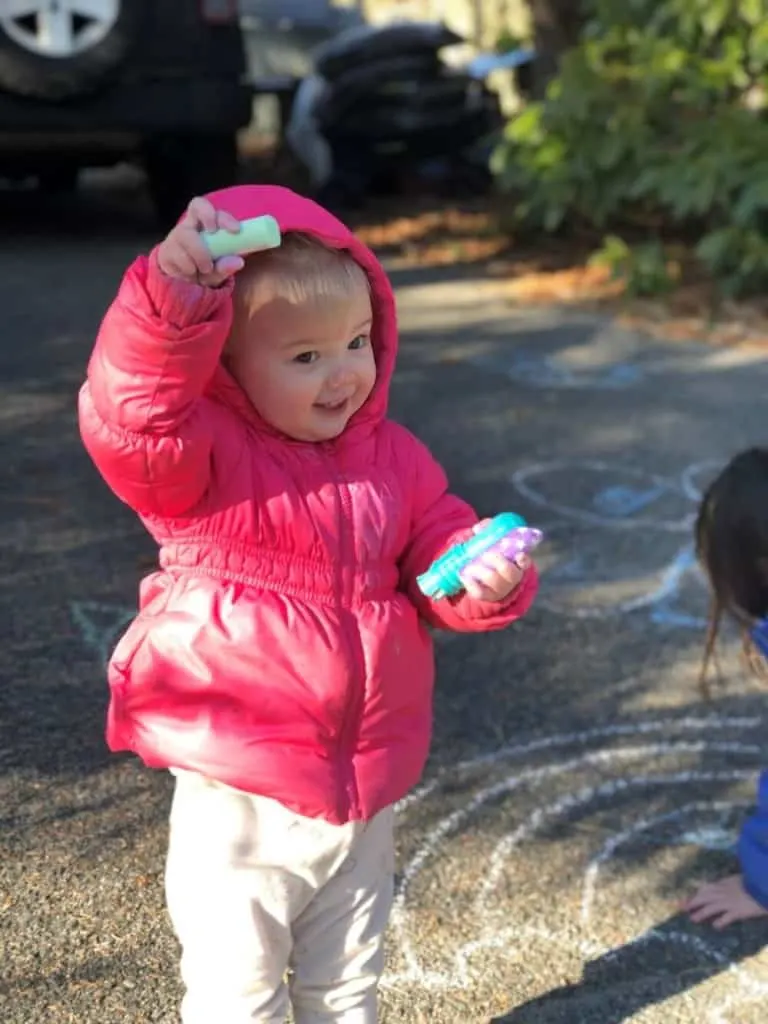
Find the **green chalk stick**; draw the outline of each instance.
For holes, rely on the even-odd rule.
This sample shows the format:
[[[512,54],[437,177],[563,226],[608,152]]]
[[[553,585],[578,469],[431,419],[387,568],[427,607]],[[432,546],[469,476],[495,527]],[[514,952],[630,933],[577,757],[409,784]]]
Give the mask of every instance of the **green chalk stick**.
[[[279,247],[281,240],[280,230],[275,218],[270,215],[264,215],[241,221],[240,231],[236,234],[224,229],[220,229],[212,232],[200,232],[214,260],[227,255],[243,255],[254,252]]]

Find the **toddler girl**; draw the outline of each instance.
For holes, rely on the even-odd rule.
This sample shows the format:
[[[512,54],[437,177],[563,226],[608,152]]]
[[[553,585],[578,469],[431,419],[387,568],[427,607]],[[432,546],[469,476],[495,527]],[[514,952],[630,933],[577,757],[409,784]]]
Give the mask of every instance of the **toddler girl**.
[[[290,997],[297,1024],[373,1024],[393,880],[393,806],[418,781],[428,754],[434,659],[427,626],[463,631],[499,630],[527,612],[537,587],[534,567],[493,556],[460,597],[435,602],[422,596],[415,582],[431,561],[478,526],[474,510],[447,490],[445,474],[421,442],[385,415],[397,344],[394,302],[387,276],[373,255],[329,212],[285,189],[244,185],[193,200],[181,222],[155,250],[132,264],[103,323],[79,399],[82,439],[108,485],[137,513],[158,544],[160,567],[141,586],[139,613],[111,657],[107,739],[111,749],[134,751],[150,767],[172,770],[176,776],[166,876],[168,907],[182,947],[183,1024],[239,1024],[284,1021]],[[267,213],[278,219],[284,243],[276,250],[212,262],[199,231],[238,228],[240,220]]]

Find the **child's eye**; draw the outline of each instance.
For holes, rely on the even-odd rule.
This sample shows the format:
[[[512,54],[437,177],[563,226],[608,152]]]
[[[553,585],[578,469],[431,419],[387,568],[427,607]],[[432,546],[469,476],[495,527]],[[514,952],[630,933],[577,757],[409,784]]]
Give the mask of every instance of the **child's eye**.
[[[319,357],[319,353],[316,351],[308,351],[298,354],[294,359],[295,362],[303,364],[309,364],[314,362]]]
[[[368,343],[368,337],[365,335],[357,335],[349,344],[349,349],[360,349],[365,347]]]

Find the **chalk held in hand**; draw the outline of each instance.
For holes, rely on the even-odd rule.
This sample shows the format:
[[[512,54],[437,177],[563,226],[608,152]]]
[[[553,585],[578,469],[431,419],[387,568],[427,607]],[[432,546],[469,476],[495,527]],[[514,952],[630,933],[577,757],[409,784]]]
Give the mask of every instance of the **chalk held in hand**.
[[[518,557],[535,549],[544,537],[541,531],[528,526],[523,518],[513,513],[502,513],[465,542],[456,545],[434,562],[426,572],[417,577],[417,584],[426,597],[437,600],[456,595],[465,588],[461,576],[465,571],[471,576],[473,565],[483,561],[483,556],[492,551],[501,553],[506,558],[513,561]]]
[[[280,247],[281,235],[277,221],[270,215],[263,215],[241,221],[239,232],[233,233],[225,229],[201,232],[201,236],[214,260],[231,255],[245,255],[258,251]]]

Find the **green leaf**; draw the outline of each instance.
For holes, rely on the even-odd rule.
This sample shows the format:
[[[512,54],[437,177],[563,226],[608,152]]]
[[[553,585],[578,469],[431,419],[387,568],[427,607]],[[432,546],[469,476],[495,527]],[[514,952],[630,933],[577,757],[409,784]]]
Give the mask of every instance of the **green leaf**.
[[[758,26],[766,21],[768,17],[768,11],[766,3],[762,0],[739,0],[738,11],[740,18],[750,26]]]
[[[760,212],[768,210],[768,177],[754,181],[745,187],[733,208],[733,221],[739,224],[748,227],[753,225],[756,215]]]
[[[706,5],[701,12],[700,17],[700,22],[703,32],[709,37],[715,36],[721,29],[724,24],[729,13],[730,5],[729,0],[707,0]]]
[[[751,69],[755,73],[759,73],[764,72],[768,61],[768,19],[755,26],[754,30],[750,34],[748,42],[748,47]]]

